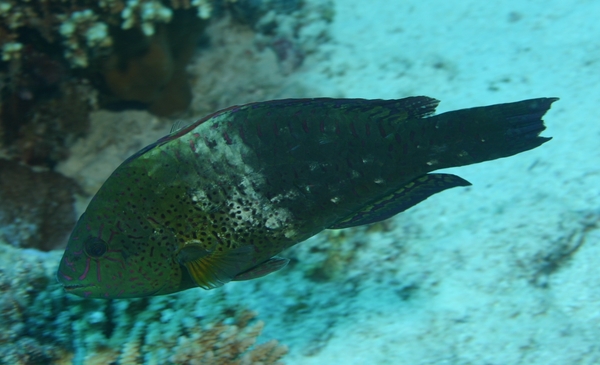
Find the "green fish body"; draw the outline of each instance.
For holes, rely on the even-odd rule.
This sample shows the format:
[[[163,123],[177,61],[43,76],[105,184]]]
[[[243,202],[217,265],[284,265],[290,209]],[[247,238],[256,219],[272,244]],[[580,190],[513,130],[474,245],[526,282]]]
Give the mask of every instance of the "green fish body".
[[[172,293],[195,287],[214,288],[231,281],[257,278],[282,268],[288,261],[277,256],[281,251],[325,230],[351,227],[384,220],[445,189],[470,184],[458,176],[431,172],[438,169],[466,165],[509,156],[534,148],[550,139],[538,136],[545,128],[542,117],[557,98],[543,98],[462,110],[432,115],[439,101],[426,97],[412,97],[398,100],[332,99],[327,98],[278,100],[230,107],[171,133],[127,159],[111,175],[92,200],[73,231],[58,270],[58,279],[68,292],[87,297],[110,298],[139,297]]]

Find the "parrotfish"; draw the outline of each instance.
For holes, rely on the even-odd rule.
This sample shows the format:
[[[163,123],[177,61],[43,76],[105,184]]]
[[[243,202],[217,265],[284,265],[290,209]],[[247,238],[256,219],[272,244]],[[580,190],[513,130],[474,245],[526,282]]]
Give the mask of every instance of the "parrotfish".
[[[233,280],[246,280],[261,277],[285,267],[288,260],[277,255],[282,251],[326,229],[339,229],[369,224],[387,219],[446,189],[470,185],[468,181],[452,174],[431,172],[439,169],[467,165],[510,156],[538,147],[550,139],[539,135],[545,128],[542,118],[556,98],[541,98],[454,111],[433,115],[439,100],[421,96],[394,100],[338,99],[325,98],[276,100],[229,107],[172,132],[126,159],[102,185],[73,230],[57,273],[58,280],[69,293],[92,298],[128,298],[168,294],[197,287],[211,290]]]

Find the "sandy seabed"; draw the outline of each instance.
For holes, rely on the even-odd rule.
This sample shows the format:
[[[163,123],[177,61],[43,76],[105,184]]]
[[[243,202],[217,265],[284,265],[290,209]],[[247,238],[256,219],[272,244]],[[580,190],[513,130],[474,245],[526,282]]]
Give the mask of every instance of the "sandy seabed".
[[[543,134],[554,139],[540,148],[514,157],[451,170],[474,184],[472,188],[447,191],[394,218],[399,222],[418,222],[427,233],[404,245],[396,274],[397,288],[385,280],[375,280],[350,299],[352,312],[334,324],[329,336],[316,353],[291,350],[287,364],[600,364],[600,355],[600,209],[600,123],[596,111],[600,101],[600,2],[588,1],[384,1],[337,1],[331,41],[309,58],[297,77],[302,86],[318,95],[341,97],[394,98],[422,94],[440,99],[440,111],[547,96],[561,97],[545,118],[548,128]],[[387,244],[403,240],[402,230],[371,238],[372,264],[391,254]],[[418,294],[405,301],[395,293],[411,279],[420,284]],[[314,320],[324,320],[317,309],[313,309]],[[278,338],[285,343],[285,331],[276,330]]]
[[[289,273],[280,278],[265,278],[260,293],[255,291],[260,284],[232,283],[223,288],[259,312],[267,324],[263,336],[291,346],[286,365],[337,364],[487,364],[508,365],[525,364],[600,364],[600,143],[600,123],[595,111],[600,102],[600,2],[588,0],[500,1],[335,0],[335,18],[329,29],[330,39],[307,56],[302,67],[285,77],[270,71],[278,66],[272,54],[255,51],[250,34],[239,46],[223,47],[220,54],[203,54],[191,68],[198,76],[195,102],[198,118],[214,107],[282,97],[399,98],[422,94],[442,100],[438,112],[539,97],[561,97],[544,119],[548,128],[543,134],[554,139],[536,149],[513,157],[449,170],[471,182],[474,186],[442,192],[395,218],[392,231],[363,234],[348,240],[357,244],[360,253],[333,283],[308,282]],[[131,153],[165,133],[165,125],[143,111],[115,116],[100,111],[94,118],[122,118],[113,132],[116,136],[134,133],[135,138],[118,138],[104,161],[74,159],[61,165],[60,171],[83,182],[88,193],[96,190],[106,176],[95,171],[110,171]],[[307,296],[306,308],[295,313],[291,320],[273,303],[291,300],[291,293]],[[238,74],[257,64],[264,66],[246,79],[225,79],[215,68],[228,67]],[[309,247],[324,243],[324,237],[318,236],[292,249],[296,257],[308,256]],[[249,52],[255,54],[255,65],[221,62]],[[94,146],[94,130],[89,139],[74,149],[76,155],[89,155]],[[202,103],[208,89],[222,96],[214,103]],[[152,121],[138,131],[137,119]]]

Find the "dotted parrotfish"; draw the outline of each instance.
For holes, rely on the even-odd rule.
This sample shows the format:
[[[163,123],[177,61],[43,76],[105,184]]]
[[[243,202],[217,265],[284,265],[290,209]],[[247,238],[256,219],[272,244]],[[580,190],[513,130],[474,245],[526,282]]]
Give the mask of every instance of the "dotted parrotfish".
[[[121,164],[100,188],[73,230],[57,273],[58,280],[70,294],[96,298],[125,298],[168,294],[196,287],[212,289],[231,281],[257,278],[283,268],[288,261],[277,254],[325,229],[338,229],[368,224],[389,218],[446,189],[471,184],[456,175],[430,172],[439,169],[466,165],[514,155],[537,147],[551,139],[538,136],[545,128],[542,117],[557,98],[542,98],[454,111],[433,116],[438,100],[421,96],[395,100],[334,99],[327,98],[274,100],[227,108],[171,133],[139,151]]]

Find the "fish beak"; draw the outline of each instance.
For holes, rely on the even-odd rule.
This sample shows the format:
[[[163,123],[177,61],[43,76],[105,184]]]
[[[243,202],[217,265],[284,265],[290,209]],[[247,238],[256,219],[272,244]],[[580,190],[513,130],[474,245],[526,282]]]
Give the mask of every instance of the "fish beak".
[[[95,285],[63,285],[64,290],[68,293],[71,294],[86,298],[90,296],[91,292],[88,290],[95,287]]]

